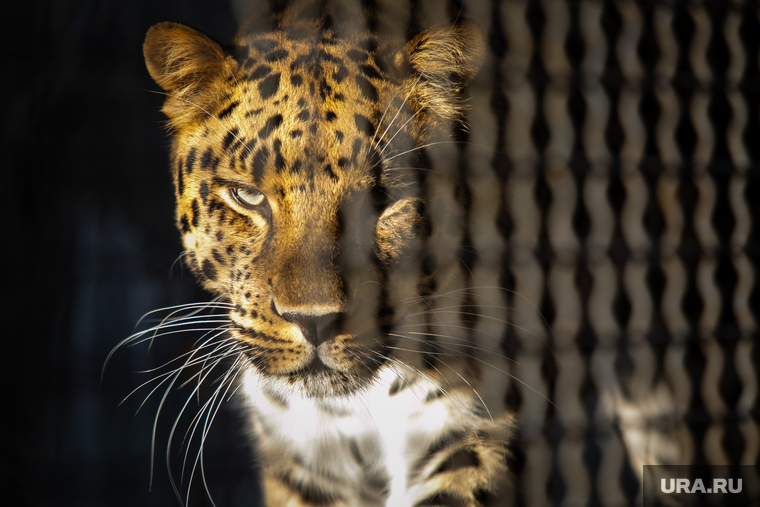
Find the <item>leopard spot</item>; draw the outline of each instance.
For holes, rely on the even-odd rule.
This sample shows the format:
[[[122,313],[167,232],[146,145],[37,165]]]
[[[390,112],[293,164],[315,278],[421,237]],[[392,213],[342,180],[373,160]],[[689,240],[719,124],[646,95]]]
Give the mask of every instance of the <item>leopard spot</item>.
[[[356,76],[355,80],[361,92],[365,97],[374,102],[378,100],[378,93],[377,88],[368,81],[365,77],[361,76]]]
[[[186,171],[189,176],[193,171],[196,159],[196,148],[191,148],[186,158],[185,165]]]
[[[238,128],[233,128],[226,134],[223,140],[222,145],[224,150],[228,149],[234,140],[236,140],[239,132]]]
[[[274,163],[276,171],[279,173],[286,167],[286,162],[284,158],[281,153],[278,152],[275,157],[275,161]]]
[[[207,259],[202,262],[201,270],[204,276],[208,279],[212,281],[216,281],[217,277],[217,272],[216,268],[213,263]]]
[[[192,217],[191,221],[192,225],[194,228],[198,228],[199,222],[200,209],[199,206],[198,201],[194,199],[191,206],[192,213]]]
[[[359,68],[362,73],[368,77],[372,79],[381,79],[382,76],[379,73],[374,67],[367,65],[360,65]]]
[[[223,119],[228,116],[238,107],[239,103],[237,102],[233,102],[230,104],[218,114],[218,119]]]
[[[269,75],[270,71],[271,73],[273,68],[268,65],[260,65],[254,69],[249,75],[248,73],[248,79],[252,81],[256,81],[264,77]]]
[[[350,60],[356,63],[358,63],[366,61],[368,57],[367,53],[356,49],[352,49],[347,52],[347,55]]]
[[[215,171],[217,167],[219,162],[219,158],[214,155],[213,149],[209,147],[204,152],[201,158],[200,163],[200,168],[203,170],[208,170]]]
[[[258,89],[262,99],[266,100],[270,98],[277,93],[279,89],[281,73],[277,73],[269,76],[259,83]]]
[[[375,129],[370,120],[366,117],[360,114],[355,114],[354,117],[355,123],[358,130],[363,133],[370,137],[375,133]]]
[[[271,133],[281,124],[283,120],[283,115],[278,114],[268,118],[264,126],[258,133],[258,138],[263,139],[261,140],[268,138]]]
[[[254,179],[257,182],[262,180],[266,164],[269,154],[269,150],[264,146],[255,153],[253,159],[253,163],[252,167]]]
[[[258,51],[263,53],[265,52],[269,52],[273,50],[277,47],[277,41],[270,39],[263,38],[265,39],[259,39],[252,42],[251,46]]]
[[[278,62],[286,58],[290,53],[285,49],[279,49],[270,53],[265,56],[265,60],[268,62]]]

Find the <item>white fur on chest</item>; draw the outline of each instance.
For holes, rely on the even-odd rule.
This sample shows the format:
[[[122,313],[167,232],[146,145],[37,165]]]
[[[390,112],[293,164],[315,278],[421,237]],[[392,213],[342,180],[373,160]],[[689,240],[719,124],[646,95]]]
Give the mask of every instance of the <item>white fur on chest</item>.
[[[463,402],[449,396],[425,403],[427,393],[438,391],[438,387],[428,381],[418,379],[415,384],[390,397],[389,388],[397,376],[392,368],[385,368],[368,390],[353,396],[318,400],[291,395],[284,404],[273,401],[265,386],[266,381],[253,370],[247,371],[244,382],[244,389],[250,409],[254,412],[251,421],[260,445],[275,446],[285,455],[296,457],[305,467],[321,476],[338,478],[350,489],[358,490],[367,479],[366,468],[357,465],[356,452],[368,464],[389,480],[390,491],[385,505],[405,505],[410,503],[410,488],[407,479],[410,465],[424,453],[430,444],[451,427],[460,425],[464,416],[452,412],[466,412]],[[266,442],[261,441],[264,434]]]

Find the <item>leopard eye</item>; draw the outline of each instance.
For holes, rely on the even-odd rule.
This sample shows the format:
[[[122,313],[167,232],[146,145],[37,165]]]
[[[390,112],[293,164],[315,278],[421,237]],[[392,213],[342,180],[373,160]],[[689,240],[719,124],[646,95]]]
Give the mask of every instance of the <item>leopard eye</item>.
[[[255,189],[239,188],[232,188],[230,192],[234,200],[244,207],[250,209],[255,208],[263,203],[265,198],[264,194]]]

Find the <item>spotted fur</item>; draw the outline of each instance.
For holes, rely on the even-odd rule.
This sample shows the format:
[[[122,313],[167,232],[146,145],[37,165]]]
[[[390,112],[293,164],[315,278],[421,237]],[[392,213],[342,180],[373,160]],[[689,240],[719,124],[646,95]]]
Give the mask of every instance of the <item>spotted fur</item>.
[[[176,188],[177,218],[189,265],[205,287],[229,304],[230,334],[235,342],[234,376],[242,380],[261,461],[266,501],[269,506],[293,505],[370,506],[497,505],[508,497],[507,447],[514,419],[504,408],[506,362],[499,339],[506,319],[498,318],[497,331],[476,328],[467,310],[488,296],[488,289],[474,289],[465,223],[467,207],[452,137],[466,132],[464,90],[481,64],[484,44],[478,31],[463,22],[424,31],[405,45],[392,47],[370,34],[336,30],[328,14],[315,18],[280,15],[275,31],[262,33],[244,29],[227,51],[203,34],[180,24],[163,23],[150,28],[143,46],[148,70],[167,95],[164,109],[173,132],[172,162]]]

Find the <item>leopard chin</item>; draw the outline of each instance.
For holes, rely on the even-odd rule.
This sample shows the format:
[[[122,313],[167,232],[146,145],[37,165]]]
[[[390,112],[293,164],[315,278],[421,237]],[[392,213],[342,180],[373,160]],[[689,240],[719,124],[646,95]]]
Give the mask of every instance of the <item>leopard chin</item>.
[[[283,377],[281,382],[292,390],[309,398],[342,397],[355,395],[367,389],[376,378],[376,373],[382,364],[373,364],[374,368],[367,368],[363,366],[352,371],[345,372],[336,370],[329,367],[316,356],[307,367]]]
[[[293,370],[289,371],[271,367],[267,357],[257,354],[254,348],[246,352],[250,364],[266,382],[291,395],[313,398],[351,396],[362,392],[376,381],[378,372],[390,359],[387,353],[371,350],[362,351],[357,348],[337,347],[334,343],[326,342],[317,346],[305,347],[309,351],[303,353],[302,361],[296,363]],[[342,336],[343,340],[350,340],[349,336]]]

